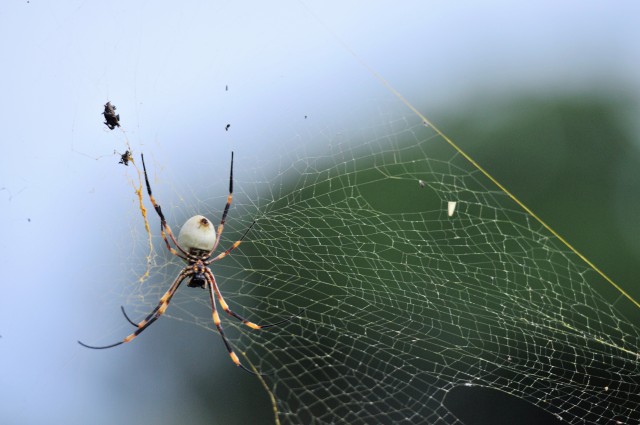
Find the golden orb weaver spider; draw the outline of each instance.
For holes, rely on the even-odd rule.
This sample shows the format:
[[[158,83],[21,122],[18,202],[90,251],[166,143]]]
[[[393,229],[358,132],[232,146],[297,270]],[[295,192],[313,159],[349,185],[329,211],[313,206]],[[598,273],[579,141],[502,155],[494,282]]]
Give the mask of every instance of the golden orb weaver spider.
[[[164,314],[172,298],[183,281],[189,277],[188,287],[197,287],[208,289],[212,312],[213,321],[235,365],[249,373],[256,374],[241,363],[224,333],[219,315],[216,309],[215,300],[216,296],[223,310],[229,315],[239,320],[245,325],[253,329],[263,329],[276,326],[289,321],[296,315],[272,324],[259,325],[248,320],[231,310],[223,298],[209,265],[225,257],[232,251],[237,248],[255,223],[253,222],[238,241],[225,251],[211,258],[219,243],[226,219],[233,198],[233,151],[231,157],[231,166],[229,186],[229,193],[220,224],[216,232],[212,223],[205,217],[201,215],[194,216],[187,220],[182,227],[176,240],[171,229],[166,220],[160,206],[153,197],[144,161],[145,156],[141,155],[146,186],[149,198],[160,219],[161,225],[161,234],[166,246],[170,253],[180,258],[187,263],[178,275],[152,312],[147,317],[137,324],[128,317],[123,306],[121,309],[128,322],[137,327],[136,331],[116,343],[104,346],[90,346],[78,340],[79,345],[93,349],[106,349],[130,342]],[[170,245],[169,238],[173,243],[177,250]]]

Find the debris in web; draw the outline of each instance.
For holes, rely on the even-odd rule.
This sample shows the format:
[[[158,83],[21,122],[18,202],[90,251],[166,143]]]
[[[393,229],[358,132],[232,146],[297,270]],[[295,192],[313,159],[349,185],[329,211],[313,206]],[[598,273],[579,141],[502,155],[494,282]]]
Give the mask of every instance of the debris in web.
[[[130,161],[133,162],[133,159],[130,150],[126,150],[125,153],[121,154],[120,154],[115,151],[113,152],[120,155],[120,159],[119,164],[124,164],[122,165],[128,166]]]
[[[116,106],[111,104],[109,101],[104,105],[104,110],[103,114],[105,118],[104,124],[112,131],[115,127],[121,127],[119,122],[120,118],[119,114],[115,114]]]
[[[129,159],[134,165],[138,174],[138,182],[137,186],[132,180],[132,184],[138,200],[139,207],[144,223],[146,234],[147,232],[149,250],[146,259],[146,269],[142,276],[141,275],[138,280],[141,284],[149,277],[152,264],[153,254],[153,247],[152,236],[148,219],[146,206],[144,206],[143,195],[143,189],[142,176],[140,170],[135,163],[130,153]]]
[[[108,101],[104,106],[104,110],[103,114],[105,118],[105,123],[111,131],[116,127],[120,127],[124,136],[126,147],[125,153],[120,154],[116,149],[113,153],[120,156],[119,164],[127,166],[132,163],[137,172],[138,178],[136,183],[132,178],[131,183],[138,199],[139,208],[144,222],[148,242],[149,250],[146,259],[147,266],[145,272],[137,279],[140,283],[144,282],[150,275],[154,250],[153,249],[152,235],[150,229],[146,209],[143,200],[142,187],[143,189],[142,176],[140,170],[135,163],[133,156],[133,151],[125,131],[121,128],[119,114],[116,114],[116,106],[112,104]]]
[[[449,201],[448,204],[447,213],[448,211],[448,216],[450,217],[454,215],[457,204],[457,201]]]

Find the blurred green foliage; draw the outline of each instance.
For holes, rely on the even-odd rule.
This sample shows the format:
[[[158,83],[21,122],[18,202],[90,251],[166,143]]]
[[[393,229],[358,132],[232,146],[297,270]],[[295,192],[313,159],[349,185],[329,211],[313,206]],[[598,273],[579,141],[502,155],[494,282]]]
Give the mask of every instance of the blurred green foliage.
[[[471,106],[468,110],[444,119],[440,128],[499,181],[575,247],[632,295],[636,299],[640,298],[640,286],[636,284],[639,269],[640,247],[640,165],[640,141],[630,117],[637,116],[638,106],[618,91],[611,94],[583,94],[546,97],[530,95],[508,100],[490,100],[488,104]]]
[[[599,95],[578,95],[549,98],[525,96],[521,98],[468,108],[440,121],[439,127],[492,175],[578,249],[636,298],[640,298],[640,288],[636,286],[639,253],[638,236],[640,209],[640,156],[634,133],[625,118],[635,106],[626,100]],[[182,403],[192,403],[202,418],[190,418],[193,423],[211,423],[212,418],[224,418],[224,423],[274,423],[267,393],[254,381],[242,390],[228,393],[224,381],[250,378],[236,376],[239,372],[225,364],[185,368],[185,393]],[[537,423],[557,423],[553,416],[535,407],[519,402],[511,404],[502,396],[493,400],[500,405],[491,406],[484,393],[481,404],[473,408],[474,393],[470,388],[464,403],[449,405],[462,416],[472,410],[475,416],[467,418],[469,424],[496,423],[495,410],[501,411],[503,420],[517,417],[533,419]],[[382,198],[398,197],[398,202],[405,202],[407,198],[398,195],[396,181],[388,180],[375,188]],[[337,279],[341,271],[329,271],[323,276],[308,276],[302,261],[298,272],[301,277],[315,279]],[[211,348],[211,340],[195,337],[190,343],[197,352],[207,353]],[[288,288],[281,293],[287,296],[287,303],[297,304],[310,296],[312,288],[299,299]],[[224,374],[223,381],[211,379],[206,369],[224,367],[230,371]],[[404,211],[419,207],[419,203],[412,201],[403,206],[396,202],[387,204]],[[353,308],[363,308],[364,299],[353,298],[347,303]],[[221,413],[216,402],[225,397],[229,412]],[[336,287],[334,293],[322,293],[326,297],[349,297]],[[598,288],[609,297],[615,297],[611,287]],[[340,223],[335,223],[336,241],[340,240]],[[336,323],[343,325],[348,316],[336,317]],[[332,206],[319,203],[317,213]],[[357,263],[357,249],[353,249],[353,261]],[[363,317],[364,322],[373,321],[375,317]],[[628,312],[632,317],[638,313],[632,308]],[[284,233],[282,243],[289,244]],[[328,193],[325,200],[330,201],[332,195]],[[310,224],[314,217],[307,217]]]

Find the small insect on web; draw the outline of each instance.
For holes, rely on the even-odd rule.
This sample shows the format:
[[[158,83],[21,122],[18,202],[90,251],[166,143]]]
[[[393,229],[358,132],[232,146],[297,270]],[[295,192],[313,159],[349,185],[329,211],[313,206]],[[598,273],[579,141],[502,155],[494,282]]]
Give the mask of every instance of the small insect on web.
[[[232,200],[233,190],[233,153],[232,151],[229,189],[229,193],[220,224],[216,232],[212,223],[205,217],[201,215],[193,216],[184,223],[176,239],[162,212],[161,207],[156,201],[152,194],[143,155],[141,155],[146,186],[150,200],[161,221],[161,234],[167,248],[172,254],[184,260],[187,264],[178,275],[152,312],[137,324],[128,317],[122,306],[122,311],[128,321],[137,327],[136,331],[126,337],[121,341],[105,346],[91,346],[78,341],[80,345],[93,349],[106,349],[130,342],[164,314],[172,298],[183,281],[188,278],[188,287],[197,287],[208,289],[212,312],[213,321],[224,343],[233,362],[239,367],[252,374],[256,374],[242,365],[238,357],[234,352],[224,333],[219,315],[216,309],[215,300],[216,296],[222,309],[229,315],[239,320],[247,326],[253,329],[264,329],[280,325],[298,316],[302,311],[295,315],[272,324],[259,325],[248,320],[231,310],[223,298],[209,265],[225,257],[232,251],[237,248],[255,223],[253,222],[238,241],[233,244],[230,248],[212,258],[213,253],[218,245]],[[174,248],[170,243],[169,239],[173,242]]]
[[[115,113],[116,107],[117,106],[113,105],[108,101],[104,106],[104,112],[102,113],[104,116],[106,121],[104,123],[112,131],[116,126],[120,127],[119,119],[120,121],[120,115]]]
[[[119,164],[124,164],[122,165],[128,166],[130,161],[133,161],[132,155],[130,150],[126,150],[125,153],[121,154],[118,153],[120,155],[120,159]],[[118,152],[116,152],[114,151],[114,154]]]

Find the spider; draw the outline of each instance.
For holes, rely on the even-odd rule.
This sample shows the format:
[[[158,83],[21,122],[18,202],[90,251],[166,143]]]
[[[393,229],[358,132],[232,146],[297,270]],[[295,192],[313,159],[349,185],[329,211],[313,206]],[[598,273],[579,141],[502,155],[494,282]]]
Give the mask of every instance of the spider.
[[[176,240],[171,229],[166,220],[160,206],[153,197],[147,173],[143,155],[141,155],[146,186],[151,203],[160,218],[161,226],[161,234],[166,246],[170,253],[182,259],[187,264],[180,272],[167,291],[160,299],[159,303],[147,317],[138,323],[133,322],[127,315],[123,307],[121,309],[127,320],[137,328],[134,332],[118,342],[104,346],[90,346],[78,340],[79,345],[93,349],[102,349],[111,348],[131,341],[140,334],[164,314],[172,298],[183,281],[189,279],[187,286],[208,289],[212,312],[213,321],[234,364],[249,373],[256,374],[244,366],[234,352],[231,345],[225,336],[215,302],[216,296],[222,309],[229,315],[237,319],[247,326],[253,329],[263,329],[277,326],[291,320],[295,315],[272,324],[259,325],[248,320],[231,310],[223,298],[209,265],[227,256],[232,251],[237,248],[255,223],[253,222],[238,241],[232,244],[230,248],[214,257],[212,256],[218,245],[232,200],[233,190],[233,153],[232,151],[229,189],[229,193],[220,224],[216,232],[213,225],[206,217],[199,215],[189,218],[182,227]],[[169,240],[175,245],[174,249]]]

